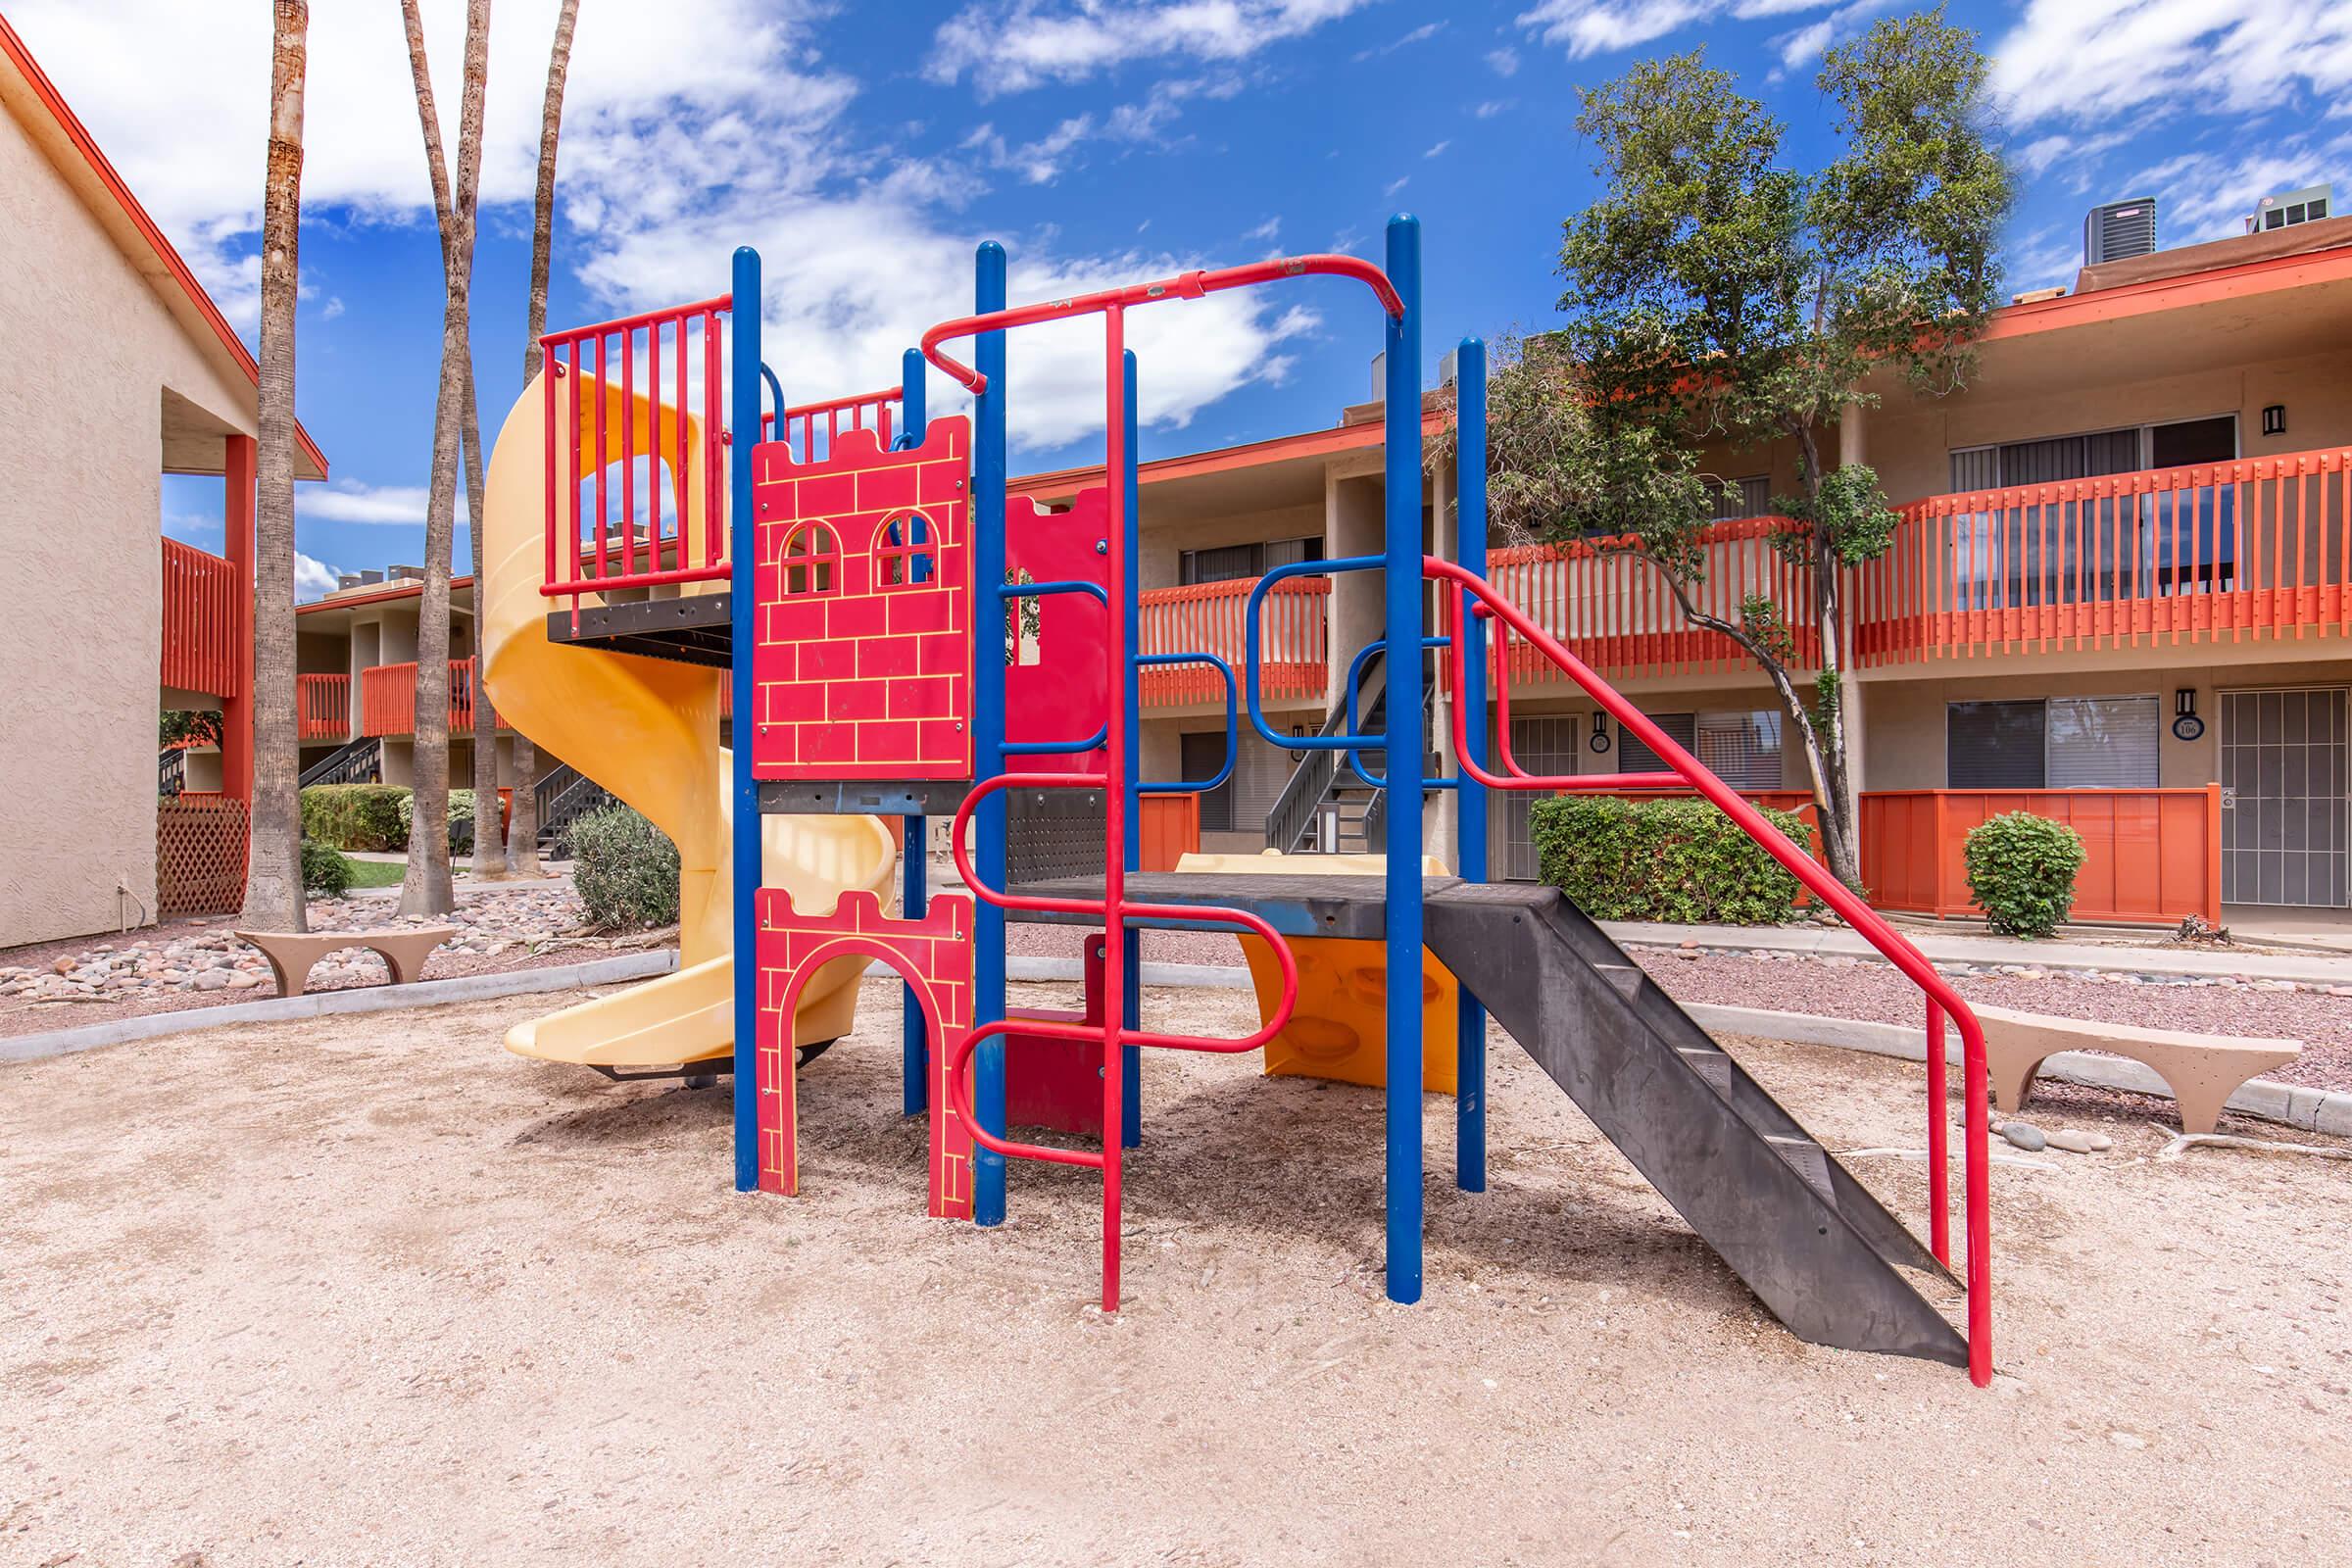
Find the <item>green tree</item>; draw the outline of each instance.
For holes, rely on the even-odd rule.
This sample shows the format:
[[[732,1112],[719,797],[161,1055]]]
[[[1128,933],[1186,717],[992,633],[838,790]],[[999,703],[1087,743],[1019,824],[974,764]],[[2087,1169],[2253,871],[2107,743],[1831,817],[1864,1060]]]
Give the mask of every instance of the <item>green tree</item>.
[[[1697,51],[1646,63],[1583,94],[1577,128],[1592,142],[1608,195],[1563,224],[1564,328],[1502,354],[1491,396],[1491,501],[1497,522],[1543,538],[1591,540],[1642,561],[1660,573],[1689,624],[1727,635],[1763,668],[1807,757],[1829,868],[1859,886],[1858,826],[1841,695],[1849,658],[1840,621],[1842,571],[1878,558],[1890,544],[1895,520],[1869,466],[1836,461],[1840,419],[1897,389],[1936,397],[1964,385],[1998,288],[1996,235],[2011,201],[2011,175],[1991,134],[1985,61],[1972,32],[1947,24],[1941,10],[1877,23],[1863,38],[1829,52],[1817,76],[1843,148],[1813,172],[1789,167],[1784,125]],[[1773,547],[1808,573],[1813,598],[1801,617],[1819,626],[1820,673],[1803,679],[1789,607],[1751,595],[1734,619],[1700,612],[1692,592],[1705,573],[1704,535],[1724,487],[1696,456],[1708,444],[1743,449],[1784,441],[1796,448],[1799,490],[1773,502],[1786,520]]]

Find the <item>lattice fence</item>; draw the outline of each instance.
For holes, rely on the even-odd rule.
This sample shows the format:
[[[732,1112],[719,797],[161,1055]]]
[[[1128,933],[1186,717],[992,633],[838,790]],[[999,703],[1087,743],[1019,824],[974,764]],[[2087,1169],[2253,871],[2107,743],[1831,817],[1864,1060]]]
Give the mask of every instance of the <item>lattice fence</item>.
[[[242,906],[247,865],[248,804],[226,797],[182,797],[158,801],[157,829],[157,865],[158,916],[228,912]]]

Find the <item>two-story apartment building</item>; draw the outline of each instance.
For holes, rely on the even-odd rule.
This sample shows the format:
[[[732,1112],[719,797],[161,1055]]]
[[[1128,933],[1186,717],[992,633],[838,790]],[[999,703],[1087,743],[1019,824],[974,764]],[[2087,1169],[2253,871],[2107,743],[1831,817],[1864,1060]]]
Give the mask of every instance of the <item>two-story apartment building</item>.
[[[1968,388],[1931,401],[1889,380],[1837,434],[1842,460],[1872,463],[1903,518],[1893,548],[1846,583],[1856,769],[1865,795],[1866,879],[1889,906],[1959,913],[1958,838],[1987,811],[2022,807],[2074,820],[2092,844],[2079,910],[2139,920],[2218,913],[2221,903],[2341,909],[2351,899],[2352,714],[2352,219],[2330,219],[2083,269],[2074,287],[1998,311]],[[1330,429],[1146,464],[1141,473],[1145,650],[1206,649],[1242,664],[1241,605],[1255,578],[1280,562],[1360,553],[1375,541],[1383,501],[1377,407],[1350,410]],[[1728,779],[1764,796],[1806,791],[1805,769],[1759,671],[1721,641],[1688,630],[1643,564],[1550,544],[1496,550],[1494,581]],[[1341,706],[1348,669],[1381,629],[1376,589],[1346,577],[1282,584],[1269,599],[1263,702],[1275,723],[1312,731]],[[1356,846],[1371,793],[1348,777],[1292,789],[1297,756],[1265,745],[1245,728],[1233,779],[1201,801],[1204,848]],[[1810,593],[1766,548],[1773,495],[1796,488],[1793,448],[1709,454],[1738,494],[1710,543],[1707,592],[1728,608],[1751,591],[1773,593],[1805,640]],[[1536,771],[1644,772],[1655,765],[1554,671],[1514,656],[1510,737],[1521,763]],[[1207,778],[1223,758],[1223,691],[1206,669],[1161,672],[1146,685],[1145,767],[1156,777]],[[1496,812],[1498,872],[1532,876],[1523,797]],[[1053,502],[1100,478],[1096,469],[1018,480],[1017,490]],[[1423,500],[1433,539],[1450,536],[1450,474],[1436,474]],[[1443,797],[1428,806],[1433,846],[1451,843]]]

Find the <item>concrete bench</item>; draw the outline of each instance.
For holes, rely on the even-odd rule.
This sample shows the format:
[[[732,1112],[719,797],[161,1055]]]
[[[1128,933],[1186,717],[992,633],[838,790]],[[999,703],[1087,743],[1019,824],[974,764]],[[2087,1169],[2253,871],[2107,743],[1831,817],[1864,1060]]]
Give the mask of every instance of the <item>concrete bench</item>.
[[[271,964],[280,996],[302,996],[311,968],[328,953],[351,948],[364,948],[382,956],[390,970],[390,984],[406,984],[417,979],[430,953],[456,934],[455,927],[416,927],[375,931],[303,933],[235,931],[234,936],[258,949]]]
[[[2018,1111],[2045,1058],[2066,1051],[2098,1051],[2136,1059],[2157,1073],[2174,1094],[2184,1133],[2211,1132],[2227,1100],[2249,1079],[2297,1057],[2302,1044],[2295,1040],[2254,1039],[2140,1028],[1978,1006],[1974,1010],[1985,1033],[1990,1088],[1998,1109]]]

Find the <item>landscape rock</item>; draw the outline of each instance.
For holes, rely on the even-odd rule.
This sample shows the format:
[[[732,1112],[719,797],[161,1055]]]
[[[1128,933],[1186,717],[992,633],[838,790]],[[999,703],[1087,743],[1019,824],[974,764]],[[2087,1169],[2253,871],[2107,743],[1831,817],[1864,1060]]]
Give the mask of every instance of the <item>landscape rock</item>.
[[[2096,1152],[2096,1147],[2090,1134],[2072,1129],[2062,1129],[2045,1134],[2046,1147],[2071,1152],[2086,1154]]]
[[[2028,1152],[2036,1152],[2043,1150],[2048,1140],[2041,1130],[2028,1123],[2015,1121],[2004,1122],[1999,1129],[2000,1135],[2015,1148]]]

